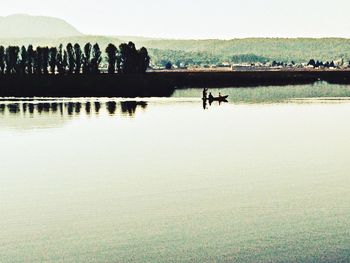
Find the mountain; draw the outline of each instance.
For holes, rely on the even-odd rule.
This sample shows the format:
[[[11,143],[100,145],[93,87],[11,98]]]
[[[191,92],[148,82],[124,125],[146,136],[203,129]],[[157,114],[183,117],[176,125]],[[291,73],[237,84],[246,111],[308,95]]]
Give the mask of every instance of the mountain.
[[[65,21],[61,19],[51,17],[39,16],[33,16],[21,14],[17,14],[4,17],[0,17],[0,38],[4,39],[13,38],[55,38],[77,36],[83,35],[76,29]]]

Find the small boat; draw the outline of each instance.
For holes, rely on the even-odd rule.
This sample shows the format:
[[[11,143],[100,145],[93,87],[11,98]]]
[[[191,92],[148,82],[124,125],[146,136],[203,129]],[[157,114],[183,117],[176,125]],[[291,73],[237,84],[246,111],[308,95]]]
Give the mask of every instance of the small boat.
[[[227,95],[226,96],[222,96],[209,98],[210,97],[206,98],[203,98],[203,100],[207,100],[211,102],[215,101],[224,102],[228,100],[226,99],[230,96]]]

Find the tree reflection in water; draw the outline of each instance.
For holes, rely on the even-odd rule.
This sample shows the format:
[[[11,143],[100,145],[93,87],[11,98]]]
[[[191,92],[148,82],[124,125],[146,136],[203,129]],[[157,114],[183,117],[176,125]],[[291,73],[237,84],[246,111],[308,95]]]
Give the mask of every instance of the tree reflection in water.
[[[81,104],[82,103],[78,102],[76,103],[75,104],[75,113],[79,114],[81,109]]]
[[[51,108],[52,112],[56,113],[58,109],[58,105],[55,101],[54,103],[51,103]]]
[[[22,105],[22,109],[25,114],[27,110],[27,103],[23,103]]]
[[[116,111],[116,102],[112,101],[108,102],[107,101],[106,106],[108,111],[110,115],[114,115]]]
[[[7,108],[9,112],[9,113],[14,114],[19,113],[20,111],[20,106],[19,108],[20,104],[18,103],[11,103],[13,104],[9,104],[8,103]]]
[[[86,102],[85,106],[85,110],[86,114],[90,115],[91,111],[91,102]]]
[[[34,114],[34,110],[35,108],[34,104],[28,104],[28,106],[30,114]]]
[[[147,105],[147,103],[146,102],[128,101],[124,101],[126,102],[121,102],[121,111],[123,115],[127,115],[132,117],[136,113],[136,109],[139,107],[143,108],[141,109],[146,109]]]
[[[97,102],[94,102],[95,109],[95,113],[98,114],[100,110],[101,106],[100,102],[96,101]]]
[[[70,101],[63,102],[55,101],[51,102],[31,101],[28,100],[24,101],[5,100],[0,102],[0,115],[25,116],[35,117],[37,115],[51,115],[73,117],[71,116],[91,115],[92,111],[92,106],[93,104],[95,114],[106,113],[110,116],[118,115],[122,116],[133,117],[136,113],[138,108],[145,110],[147,107],[147,102],[141,101],[123,101],[119,102],[115,101],[108,101],[104,103],[97,101],[76,102]]]
[[[69,104],[65,104],[65,105],[67,108],[68,115],[72,115],[73,113],[74,107],[74,103],[72,102],[67,103]]]

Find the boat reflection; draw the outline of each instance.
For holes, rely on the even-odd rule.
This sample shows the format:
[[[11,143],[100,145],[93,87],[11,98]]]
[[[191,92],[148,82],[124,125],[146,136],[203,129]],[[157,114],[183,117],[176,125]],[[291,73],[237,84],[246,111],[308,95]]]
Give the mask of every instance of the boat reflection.
[[[203,102],[202,106],[204,110],[208,109],[208,104],[209,106],[210,107],[213,103],[217,102],[215,103],[219,103],[217,104],[220,105],[223,103],[228,103],[227,97],[224,98],[220,100],[216,100],[202,99],[202,103]]]

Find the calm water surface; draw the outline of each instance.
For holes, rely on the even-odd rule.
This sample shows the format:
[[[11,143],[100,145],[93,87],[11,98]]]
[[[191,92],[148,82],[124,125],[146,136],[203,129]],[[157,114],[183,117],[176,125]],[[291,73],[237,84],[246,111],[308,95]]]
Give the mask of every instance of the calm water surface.
[[[124,100],[116,99],[38,99],[34,100],[4,99],[0,102],[0,262],[350,262],[350,99],[350,89],[346,87],[319,84],[315,86],[283,87],[255,89],[225,89],[220,91],[231,96],[229,103],[219,105],[214,103],[205,110],[200,99],[201,89],[177,90],[172,98]]]

